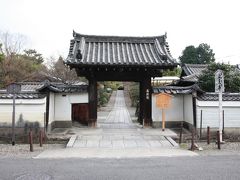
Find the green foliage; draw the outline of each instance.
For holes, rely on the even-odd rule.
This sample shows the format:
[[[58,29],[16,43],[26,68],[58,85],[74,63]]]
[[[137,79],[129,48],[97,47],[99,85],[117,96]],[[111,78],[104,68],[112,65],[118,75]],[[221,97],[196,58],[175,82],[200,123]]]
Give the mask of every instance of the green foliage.
[[[33,64],[41,64],[45,61],[44,60],[42,56],[42,54],[38,53],[37,52],[35,49],[27,49],[29,50],[24,50],[24,54],[21,56],[25,59],[33,62]]]
[[[104,81],[103,84],[105,87],[106,88],[111,88],[113,90],[117,90],[120,84],[119,82],[113,81]]]
[[[177,68],[172,69],[174,70],[166,70],[163,72],[163,76],[175,76],[180,77],[182,69],[181,71],[181,68],[177,67]]]
[[[208,67],[202,74],[199,78],[199,85],[202,90],[209,92],[214,92],[215,90],[215,72],[219,69],[223,70],[224,76],[225,93],[226,92],[240,92],[240,73],[236,68],[235,66],[232,66],[228,64],[218,63],[213,63],[208,66]]]
[[[140,94],[139,89],[139,83],[134,83],[136,82],[132,83],[131,82],[129,93],[131,100],[133,108],[134,107],[136,107],[139,101],[139,92]]]
[[[13,53],[10,55],[3,54],[0,62],[1,66],[0,67],[0,86],[3,87],[12,82],[16,82],[23,81],[29,77],[31,76],[31,74],[40,70],[43,68],[43,65],[38,63],[41,63],[33,57],[29,57],[25,54],[21,54]]]
[[[215,62],[215,57],[214,59],[215,53],[214,55],[213,51],[208,44],[204,43],[203,43],[196,47],[192,46],[188,46],[183,50],[182,54],[183,55],[179,57],[181,64],[209,64]]]
[[[110,99],[111,93],[109,93],[107,92],[107,88],[102,88],[104,89],[99,89],[98,92],[98,104],[99,106],[103,106],[108,103],[109,99]]]
[[[105,81],[103,82],[99,82],[99,86],[100,88],[98,90],[98,104],[99,106],[103,106],[108,103],[109,100],[112,92],[113,91],[109,91],[109,88],[113,90],[117,90],[118,87],[120,83],[115,81]]]

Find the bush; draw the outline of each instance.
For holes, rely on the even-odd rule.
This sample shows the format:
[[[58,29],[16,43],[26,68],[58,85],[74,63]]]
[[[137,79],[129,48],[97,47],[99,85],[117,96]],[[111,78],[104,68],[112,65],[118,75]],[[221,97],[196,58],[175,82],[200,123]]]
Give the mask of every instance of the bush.
[[[131,84],[129,93],[131,100],[133,108],[134,107],[136,107],[138,102],[139,102],[139,84],[137,83],[132,83],[132,86]]]
[[[105,89],[99,89],[98,92],[98,106],[101,106],[107,104],[111,95],[111,91],[110,94],[107,90],[107,88],[103,88]]]

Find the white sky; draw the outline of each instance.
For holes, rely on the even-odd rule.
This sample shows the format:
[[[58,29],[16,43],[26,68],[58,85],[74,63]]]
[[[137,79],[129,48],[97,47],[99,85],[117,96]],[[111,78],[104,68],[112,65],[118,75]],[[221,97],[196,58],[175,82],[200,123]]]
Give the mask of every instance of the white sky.
[[[72,32],[73,28],[78,33],[94,35],[117,35],[140,36],[149,36],[162,35],[167,31],[167,40],[169,44],[171,52],[174,58],[178,58],[185,47],[189,45],[193,45],[197,46],[201,43],[208,43],[216,54],[215,56],[218,62],[229,62],[232,64],[240,64],[240,0],[0,0],[0,31],[4,32],[8,31],[11,33],[18,33],[26,35],[31,40],[27,48],[34,48],[45,57],[61,55],[67,57],[69,46],[69,42],[72,37]]]

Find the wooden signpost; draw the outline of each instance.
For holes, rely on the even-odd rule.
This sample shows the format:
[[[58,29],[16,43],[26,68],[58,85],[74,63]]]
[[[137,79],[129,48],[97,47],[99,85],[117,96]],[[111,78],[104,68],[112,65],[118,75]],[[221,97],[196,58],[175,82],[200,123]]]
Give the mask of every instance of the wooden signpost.
[[[171,104],[172,96],[166,93],[161,93],[157,95],[156,98],[156,106],[161,109],[162,109],[162,131],[166,130],[165,129],[165,123],[166,119],[165,114],[165,109],[166,109],[170,108]]]
[[[8,94],[12,94],[13,96],[13,105],[12,120],[12,144],[14,147],[15,143],[15,104],[16,94],[20,92],[21,90],[21,86],[20,84],[12,83],[13,84],[9,84],[7,87],[7,92]]]

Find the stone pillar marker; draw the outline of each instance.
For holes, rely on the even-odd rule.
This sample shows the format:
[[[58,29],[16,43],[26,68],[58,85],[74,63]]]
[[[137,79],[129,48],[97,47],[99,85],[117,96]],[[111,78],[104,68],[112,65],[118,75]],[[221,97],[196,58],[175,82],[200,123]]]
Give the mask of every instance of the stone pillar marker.
[[[223,119],[222,102],[222,94],[224,91],[224,75],[222,70],[218,69],[215,73],[215,93],[216,91],[219,95],[219,136],[220,142],[223,142],[222,138],[223,124]]]

